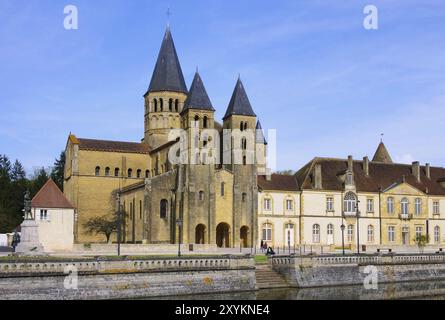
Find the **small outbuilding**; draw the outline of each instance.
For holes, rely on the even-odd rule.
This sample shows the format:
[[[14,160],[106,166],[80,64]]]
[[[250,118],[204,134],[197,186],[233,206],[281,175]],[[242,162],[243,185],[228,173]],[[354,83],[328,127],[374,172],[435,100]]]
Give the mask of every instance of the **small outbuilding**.
[[[73,249],[74,237],[74,230],[75,208],[67,199],[52,179],[49,179],[32,200],[31,206],[32,214],[38,225],[39,240],[43,247],[45,252],[62,251],[70,251]]]

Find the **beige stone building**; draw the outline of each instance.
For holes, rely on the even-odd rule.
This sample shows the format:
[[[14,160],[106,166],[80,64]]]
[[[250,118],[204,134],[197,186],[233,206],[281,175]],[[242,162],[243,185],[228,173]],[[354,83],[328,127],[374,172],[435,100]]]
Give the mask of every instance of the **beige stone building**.
[[[416,161],[411,165],[393,163],[385,145],[381,142],[371,162],[367,156],[359,161],[352,159],[314,158],[296,173],[293,179],[273,174],[270,181],[264,178],[259,178],[259,201],[258,222],[259,238],[275,246],[287,246],[289,234],[295,235],[294,242],[290,245],[327,246],[332,250],[343,248],[343,241],[346,248],[356,250],[358,245],[373,248],[379,247],[416,246],[415,238],[419,235],[428,235],[430,245],[445,246],[445,169],[428,165],[422,166]],[[286,212],[285,208],[291,209],[292,200],[295,204],[295,210]],[[288,232],[294,224],[295,231]]]
[[[178,243],[215,244],[221,247],[248,247],[256,242],[257,212],[257,172],[266,166],[257,166],[255,160],[264,156],[266,143],[256,116],[251,106],[242,82],[238,79],[222,123],[218,123],[214,117],[215,110],[207,94],[201,77],[197,71],[189,91],[186,86],[170,30],[167,28],[149,87],[144,97],[144,138],[138,143],[83,139],[70,134],[66,147],[65,194],[77,209],[77,218],[75,226],[75,242],[104,242],[103,236],[86,234],[83,229],[83,224],[93,217],[104,216],[111,217],[117,210],[119,202],[125,214],[123,221],[123,241],[133,243]],[[239,138],[225,136],[227,130],[238,132]],[[180,162],[174,162],[171,158],[178,158]]]

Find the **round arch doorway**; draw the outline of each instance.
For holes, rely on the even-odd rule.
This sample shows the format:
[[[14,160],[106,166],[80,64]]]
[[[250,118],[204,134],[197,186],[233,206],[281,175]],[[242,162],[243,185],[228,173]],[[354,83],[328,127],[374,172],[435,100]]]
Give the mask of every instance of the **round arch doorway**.
[[[205,237],[206,229],[205,225],[201,224],[200,224],[196,226],[195,231],[195,244],[205,244]]]
[[[216,229],[216,243],[218,247],[223,248],[229,248],[230,246],[230,226],[226,223],[219,223]]]
[[[243,226],[240,230],[240,240],[242,247],[247,248],[250,246],[249,235],[250,231],[248,226]]]

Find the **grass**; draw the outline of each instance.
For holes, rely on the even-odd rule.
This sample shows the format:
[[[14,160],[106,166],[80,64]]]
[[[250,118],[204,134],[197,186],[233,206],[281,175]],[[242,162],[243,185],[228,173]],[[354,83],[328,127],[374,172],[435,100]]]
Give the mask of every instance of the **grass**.
[[[254,260],[256,265],[257,264],[267,264],[268,260],[268,257],[265,255],[255,255]]]

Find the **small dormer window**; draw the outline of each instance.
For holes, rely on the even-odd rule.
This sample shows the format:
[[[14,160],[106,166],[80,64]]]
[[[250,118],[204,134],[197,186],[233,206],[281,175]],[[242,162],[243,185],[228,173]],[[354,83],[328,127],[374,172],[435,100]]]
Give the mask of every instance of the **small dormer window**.
[[[351,172],[347,172],[346,175],[346,179],[345,181],[346,185],[353,185],[353,176]]]

